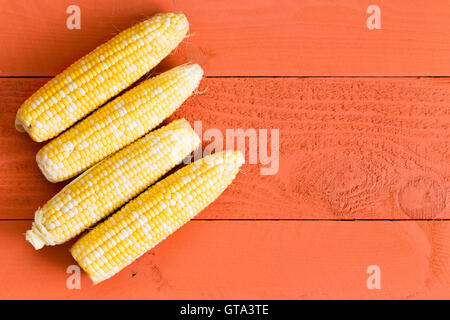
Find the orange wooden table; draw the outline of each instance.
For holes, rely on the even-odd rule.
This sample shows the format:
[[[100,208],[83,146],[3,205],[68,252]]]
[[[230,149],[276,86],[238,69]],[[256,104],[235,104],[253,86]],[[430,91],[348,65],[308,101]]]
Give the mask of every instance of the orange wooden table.
[[[0,298],[91,299],[123,298],[186,299],[433,298],[450,298],[450,170],[450,21],[450,7],[446,1],[367,0],[187,1],[138,0],[118,1],[77,1],[81,16],[80,29],[68,29],[66,23],[71,13],[66,11],[73,1],[0,1],[0,168]],[[200,122],[204,147],[209,145],[212,132],[221,133],[225,139],[227,129],[256,130],[260,142],[260,130],[279,130],[279,159],[275,174],[260,174],[268,165],[259,160],[251,164],[246,145],[247,161],[237,179],[217,201],[176,233],[115,277],[95,287],[83,273],[80,289],[67,289],[68,267],[75,264],[68,250],[71,244],[45,248],[37,252],[24,240],[24,232],[30,227],[34,211],[65,185],[48,183],[36,167],[34,157],[41,145],[14,130],[14,118],[19,105],[46,81],[78,58],[126,27],[159,11],[184,11],[191,24],[190,36],[155,71],[161,71],[187,61],[200,63],[206,69],[200,92],[188,100],[172,118],[185,117],[193,124]],[[381,29],[370,29],[372,4],[380,9]],[[267,152],[276,136],[269,134]],[[380,286],[372,284],[375,274]]]

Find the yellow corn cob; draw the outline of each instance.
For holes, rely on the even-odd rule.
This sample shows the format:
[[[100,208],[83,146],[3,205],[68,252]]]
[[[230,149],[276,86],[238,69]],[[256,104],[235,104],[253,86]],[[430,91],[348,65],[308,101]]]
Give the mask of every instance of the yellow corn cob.
[[[109,214],[157,180],[164,174],[178,164],[201,143],[198,137],[184,118],[150,133],[87,171],[64,188],[35,213],[35,220],[31,230],[27,231],[26,238],[37,250],[46,245],[55,245],[67,241]]]
[[[134,261],[192,218],[218,197],[233,180],[244,160],[241,152],[225,151],[201,159],[181,169],[153,186],[118,211],[105,221],[89,232],[76,242],[71,249],[72,256],[88,274],[96,284],[112,276]]]
[[[37,153],[36,160],[39,167],[47,179],[52,182],[62,181],[76,175],[92,165],[143,135],[158,125],[181,105],[192,93],[198,85],[204,72],[198,64],[189,64],[180,66],[148,80],[107,104],[47,144]]]
[[[16,118],[16,128],[20,131],[26,131],[33,140],[40,142],[54,137],[99,106],[134,82],[155,66],[176,47],[185,36],[189,27],[186,17],[180,13],[169,13],[165,14],[159,14],[120,33],[109,41],[101,45],[91,52],[74,63],[34,93],[19,109]]]

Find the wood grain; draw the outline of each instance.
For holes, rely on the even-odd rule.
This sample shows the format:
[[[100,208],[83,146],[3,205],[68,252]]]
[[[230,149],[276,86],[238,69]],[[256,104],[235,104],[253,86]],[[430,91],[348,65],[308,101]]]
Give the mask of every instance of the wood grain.
[[[122,30],[159,11],[183,11],[191,22],[191,34],[185,43],[164,63],[165,67],[187,61],[199,62],[205,69],[207,75],[450,75],[450,25],[448,21],[450,10],[447,0],[424,1],[420,0],[377,1],[367,0],[307,0],[301,1],[285,0],[213,1],[119,0],[75,1],[81,9],[81,30],[70,30],[66,29],[66,8],[74,3],[68,0],[54,1],[0,0],[0,37],[4,45],[0,53],[0,75],[55,75],[74,61]],[[380,5],[382,30],[369,30],[366,25],[367,18],[366,9],[373,4]]]
[[[225,129],[280,129],[279,172],[274,175],[261,175],[262,164],[249,164],[247,142],[247,163],[233,185],[212,205],[201,214],[198,218],[245,219],[381,219],[427,219],[450,218],[449,200],[450,126],[450,88],[448,79],[317,79],[313,78],[295,79],[207,78],[201,84],[200,93],[189,99],[171,119],[185,117],[192,123],[201,119],[203,132],[215,128],[225,136]],[[2,177],[0,184],[0,219],[31,219],[37,207],[42,205],[65,184],[48,183],[37,169],[34,158],[39,146],[26,136],[15,131],[13,124],[16,110],[22,101],[48,79],[0,79],[1,128],[0,142]],[[203,140],[204,147],[211,143]]]
[[[70,290],[66,289],[67,267],[75,263],[68,251],[70,244],[42,249],[38,252],[25,242],[23,234],[29,226],[29,222],[15,221],[1,221],[0,226],[0,251],[4,252],[0,266],[0,298],[81,299],[255,299],[369,298],[373,299],[428,298],[448,298],[450,243],[450,222],[390,222],[382,221],[372,222],[226,221],[192,221],[133,264],[111,279],[94,287],[83,272],[81,280],[81,290]],[[369,276],[366,272],[368,265],[379,265],[381,272],[381,290],[367,290],[366,281]]]

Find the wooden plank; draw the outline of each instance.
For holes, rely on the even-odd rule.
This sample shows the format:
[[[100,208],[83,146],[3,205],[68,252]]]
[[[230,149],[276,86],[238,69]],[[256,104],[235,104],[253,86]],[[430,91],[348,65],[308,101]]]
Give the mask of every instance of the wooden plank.
[[[374,1],[370,0],[319,0],[297,1],[290,0],[218,1],[199,2],[195,0],[177,1],[154,0],[98,1],[79,0],[75,3],[81,8],[81,30],[69,30],[66,26],[66,8],[74,2],[67,0],[58,1],[48,0],[31,1],[22,0],[12,1],[0,0],[0,36],[4,45],[0,53],[0,75],[55,75],[75,60],[110,38],[119,31],[159,11],[184,11],[191,23],[191,37],[179,48],[178,52],[163,64],[163,68],[186,61],[198,62],[204,66],[207,75],[450,75],[450,25],[448,21],[450,9],[446,0],[425,1],[421,0]],[[381,30],[368,30],[366,23],[368,6],[377,4],[381,11]]]
[[[205,148],[212,143],[204,137],[214,129],[223,136],[223,146],[226,147],[226,129],[280,129],[279,171],[273,175],[261,175],[261,169],[268,166],[260,163],[260,149],[257,164],[249,164],[249,140],[246,146],[247,163],[233,185],[209,208],[198,217],[205,218],[352,218],[425,219],[450,218],[449,200],[450,118],[448,103],[450,99],[449,79],[204,79],[200,89],[202,93],[190,98],[171,119],[185,117],[192,123],[202,120],[203,144]],[[3,175],[0,185],[0,218],[32,218],[34,212],[65,184],[52,184],[46,181],[37,168],[34,158],[39,146],[26,136],[15,131],[13,124],[16,110],[22,101],[47,80],[45,79],[0,79],[1,122],[0,127],[0,165]],[[269,134],[268,146],[274,141]]]
[[[450,222],[367,222],[221,221],[192,221],[133,264],[111,279],[94,287],[86,275],[82,273],[80,290],[68,290],[66,286],[68,266],[75,263],[68,250],[70,244],[42,249],[38,252],[25,242],[23,234],[29,226],[29,221],[1,221],[0,226],[0,250],[3,254],[0,269],[0,299],[24,298],[57,299],[282,299],[345,298],[393,299],[408,298],[450,298],[448,269],[449,265]],[[381,289],[367,289],[367,268],[372,265],[379,266]]]

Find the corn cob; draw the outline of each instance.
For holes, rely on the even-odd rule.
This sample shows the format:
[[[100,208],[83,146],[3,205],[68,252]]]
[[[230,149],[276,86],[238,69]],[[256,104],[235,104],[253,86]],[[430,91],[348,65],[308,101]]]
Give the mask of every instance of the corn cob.
[[[148,80],[107,104],[47,144],[37,153],[36,160],[39,167],[47,179],[52,182],[58,182],[72,177],[109,155],[143,135],[158,125],[181,105],[192,93],[198,85],[204,72],[199,65],[189,64],[180,66]]]
[[[37,250],[46,245],[54,245],[62,243],[72,238],[97,222],[118,208],[158,179],[164,174],[178,164],[201,143],[198,137],[184,118],[173,122],[166,126],[154,131],[91,168],[64,188],[35,213],[35,219],[31,230],[27,231],[26,238]]]
[[[166,14],[159,14],[120,33],[109,41],[101,45],[91,52],[74,63],[42,87],[23,103],[16,116],[16,129],[20,131],[26,131],[32,139],[38,142],[44,141],[57,135],[64,130],[134,82],[155,66],[176,47],[185,36],[189,27],[186,17],[180,13],[168,13]]]
[[[72,256],[88,274],[96,284],[112,276],[134,261],[192,218],[218,197],[233,180],[244,160],[241,152],[225,151],[201,159],[179,170],[165,179],[159,182],[123,207],[116,213],[78,240],[71,249]]]

